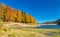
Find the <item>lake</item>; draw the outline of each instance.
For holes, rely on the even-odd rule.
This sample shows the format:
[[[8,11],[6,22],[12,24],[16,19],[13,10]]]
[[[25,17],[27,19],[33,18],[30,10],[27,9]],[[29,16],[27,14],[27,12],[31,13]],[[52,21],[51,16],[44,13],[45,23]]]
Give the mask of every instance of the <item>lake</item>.
[[[60,25],[41,25],[37,27],[37,28],[41,29],[39,28],[48,29],[54,29],[52,30],[56,29],[59,30],[60,29]],[[48,32],[44,34],[50,36],[60,35],[60,32],[55,33],[57,32]]]
[[[41,26],[37,26],[37,28],[42,28],[53,29],[60,29],[60,25],[39,25]]]

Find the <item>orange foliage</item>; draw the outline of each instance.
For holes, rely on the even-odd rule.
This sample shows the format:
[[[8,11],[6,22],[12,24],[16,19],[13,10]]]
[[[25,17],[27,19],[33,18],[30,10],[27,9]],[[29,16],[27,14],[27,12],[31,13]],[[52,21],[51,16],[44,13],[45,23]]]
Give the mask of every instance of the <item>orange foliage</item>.
[[[23,23],[24,22],[24,23],[36,23],[36,20],[30,15],[24,12],[20,11],[16,9],[13,9],[8,6],[4,6],[4,5],[2,6],[3,8],[0,8],[0,16],[2,16],[3,17],[3,14],[5,16],[5,20],[7,20],[7,21],[12,21],[15,22],[17,20],[17,22]],[[1,5],[0,5],[1,6]]]

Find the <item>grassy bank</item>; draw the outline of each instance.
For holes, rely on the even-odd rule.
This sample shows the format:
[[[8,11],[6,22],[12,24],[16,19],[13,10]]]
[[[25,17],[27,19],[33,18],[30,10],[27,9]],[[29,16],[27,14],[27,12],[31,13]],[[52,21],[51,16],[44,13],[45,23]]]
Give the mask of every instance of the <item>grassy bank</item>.
[[[42,34],[38,32],[34,29],[29,28],[25,28],[15,29],[6,28],[2,28],[1,30],[0,28],[0,37],[4,37],[2,36],[7,37],[49,37],[46,35]]]
[[[60,37],[60,34],[57,33],[60,33],[60,29],[47,29],[35,28],[9,28],[9,26],[10,22],[9,24],[5,24],[4,22],[5,25],[2,25],[2,21],[0,24],[0,37]],[[20,24],[22,23],[20,23],[18,24],[21,26]],[[15,24],[13,23],[11,23],[11,24]],[[4,26],[6,25],[6,27]],[[24,24],[22,24],[22,25],[23,25]],[[8,28],[7,26],[8,25]],[[53,35],[53,33],[54,33],[54,34]],[[52,35],[51,36],[51,34],[52,34]]]
[[[22,28],[22,30],[29,31],[31,31],[39,33],[46,35],[50,37],[60,37],[60,29],[43,29],[31,28],[27,29],[29,28]],[[50,34],[50,35],[49,36],[49,34]]]
[[[7,37],[60,37],[58,34],[60,31],[60,29],[43,29],[31,28],[21,28],[17,29],[9,28],[5,27],[4,29],[4,27],[0,29],[0,37],[4,37],[2,36]],[[55,35],[51,36],[47,35],[47,33],[55,33]]]

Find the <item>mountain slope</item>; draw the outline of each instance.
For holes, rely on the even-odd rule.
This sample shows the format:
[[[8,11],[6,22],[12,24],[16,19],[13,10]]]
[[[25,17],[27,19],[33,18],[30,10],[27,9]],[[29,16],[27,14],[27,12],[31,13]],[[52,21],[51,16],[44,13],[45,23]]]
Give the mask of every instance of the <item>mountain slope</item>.
[[[0,17],[2,20],[2,21],[6,22],[10,21],[14,22],[27,23],[31,23],[36,24],[36,21],[34,17],[30,15],[25,12],[15,9],[14,9],[10,7],[0,3]]]

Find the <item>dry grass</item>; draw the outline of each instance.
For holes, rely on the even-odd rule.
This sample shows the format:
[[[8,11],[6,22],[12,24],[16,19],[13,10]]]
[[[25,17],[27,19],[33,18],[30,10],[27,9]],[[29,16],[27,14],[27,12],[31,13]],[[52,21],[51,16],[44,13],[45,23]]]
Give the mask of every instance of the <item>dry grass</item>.
[[[9,28],[9,26],[13,24],[15,23],[9,23],[10,25],[6,24],[5,22],[4,25],[0,24],[1,25],[0,28],[0,37],[60,37],[59,35],[49,36],[45,34],[49,32],[59,33],[60,31],[60,29],[43,29],[31,28]],[[21,27],[21,24],[20,25]]]
[[[28,29],[30,28],[26,28],[16,29],[5,28],[1,28],[3,29],[0,29],[0,37],[47,37],[49,36],[39,33],[40,32],[31,31],[33,29],[30,29],[30,31]]]

